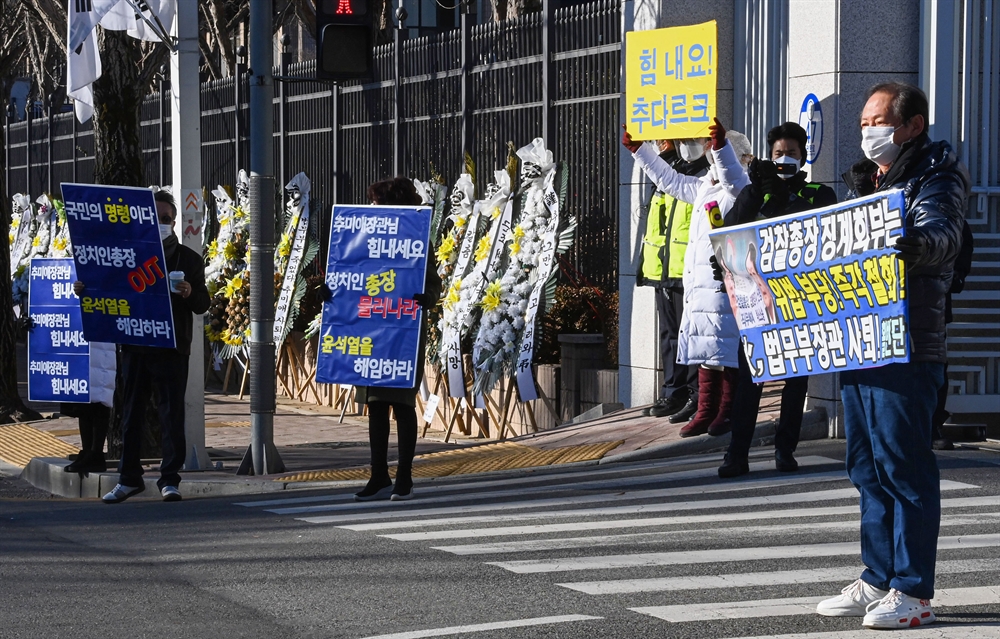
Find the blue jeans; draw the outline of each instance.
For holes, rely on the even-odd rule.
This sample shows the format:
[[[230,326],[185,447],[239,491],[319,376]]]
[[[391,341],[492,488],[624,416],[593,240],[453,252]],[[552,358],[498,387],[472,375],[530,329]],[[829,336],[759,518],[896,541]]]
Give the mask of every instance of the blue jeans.
[[[869,584],[884,591],[894,588],[912,597],[930,600],[934,592],[934,574],[940,518],[940,482],[938,466],[931,445],[931,423],[937,399],[937,391],[943,381],[944,365],[939,363],[916,362],[841,373],[842,394],[847,442],[847,469],[850,479],[860,492],[861,524],[861,553],[866,569],[860,577]]]

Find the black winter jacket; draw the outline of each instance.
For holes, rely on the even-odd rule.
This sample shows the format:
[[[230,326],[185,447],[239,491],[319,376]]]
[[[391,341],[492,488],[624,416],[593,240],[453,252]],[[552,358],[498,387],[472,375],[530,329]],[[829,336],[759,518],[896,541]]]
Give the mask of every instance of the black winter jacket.
[[[765,202],[765,196],[759,185],[752,182],[740,192],[732,209],[726,216],[724,226],[733,226],[757,221],[760,217],[769,218],[786,216],[837,204],[837,196],[833,189],[825,185],[816,185],[815,193],[810,200],[800,195],[806,193],[807,181],[805,172],[800,172],[786,181],[790,197],[778,206],[769,206],[775,199]]]
[[[900,155],[880,183],[876,186],[877,165],[867,159],[857,163],[843,176],[850,189],[848,199],[897,188],[903,188],[905,201],[905,235],[920,235],[927,240],[927,249],[919,259],[905,261],[906,287],[909,309],[910,361],[936,362],[945,363],[947,359],[946,336],[946,297],[951,286],[955,260],[962,245],[962,228],[971,181],[968,171],[946,141],[931,142],[925,134],[903,145]]]

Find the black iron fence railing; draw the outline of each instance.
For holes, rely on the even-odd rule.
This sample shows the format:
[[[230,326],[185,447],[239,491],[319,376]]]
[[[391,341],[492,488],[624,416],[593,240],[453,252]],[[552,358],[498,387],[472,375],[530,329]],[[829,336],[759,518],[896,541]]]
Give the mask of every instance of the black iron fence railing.
[[[274,114],[276,178],[283,183],[302,170],[312,179],[312,196],[326,220],[330,203],[364,202],[367,184],[398,172],[427,180],[434,170],[452,184],[463,169],[466,150],[475,162],[479,189],[505,164],[508,141],[520,147],[552,127],[547,144],[557,158],[570,164],[570,181],[565,209],[580,221],[577,245],[567,259],[591,283],[617,290],[618,223],[618,135],[621,62],[620,0],[601,0],[556,10],[550,21],[540,12],[504,22],[462,27],[442,34],[401,41],[398,56],[393,43],[377,48],[372,80],[334,85],[312,81],[315,61],[279,65]],[[94,175],[92,123],[78,124],[70,112],[6,125],[8,194],[58,192],[59,182],[90,182]],[[248,83],[244,68],[237,76],[203,84],[201,91],[202,180],[209,191],[217,185],[232,185],[238,168],[248,166]],[[141,137],[146,181],[151,184],[169,183],[171,162],[169,86],[148,96],[141,106]]]

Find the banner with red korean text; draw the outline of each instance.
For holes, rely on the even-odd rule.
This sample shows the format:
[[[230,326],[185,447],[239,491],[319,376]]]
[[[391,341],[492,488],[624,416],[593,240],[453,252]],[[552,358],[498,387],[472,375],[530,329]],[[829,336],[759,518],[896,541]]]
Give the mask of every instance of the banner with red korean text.
[[[905,268],[892,246],[896,237],[903,235],[904,199],[902,190],[892,190],[809,212],[720,229],[709,234],[716,257],[723,268],[725,287],[740,330],[744,351],[755,381],[760,382],[807,375],[875,367],[909,360]]]
[[[62,190],[77,276],[86,286],[80,297],[83,331],[87,341],[169,348],[176,346],[166,261],[159,233],[159,223],[153,191],[142,188],[62,183]]]
[[[717,24],[714,20],[703,24],[627,32],[625,47],[626,95],[626,128],[634,140],[676,139],[706,137],[717,110],[717,80],[718,70]]]
[[[417,357],[424,312],[412,296],[423,292],[428,254],[431,214],[430,207],[370,206],[334,205],[325,280],[333,295],[323,306],[316,381],[324,383],[406,388],[414,388],[421,363]]]

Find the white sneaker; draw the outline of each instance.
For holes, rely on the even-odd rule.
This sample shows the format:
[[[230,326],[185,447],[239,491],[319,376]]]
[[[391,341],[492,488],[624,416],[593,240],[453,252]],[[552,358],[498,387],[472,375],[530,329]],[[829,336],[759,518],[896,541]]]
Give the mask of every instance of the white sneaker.
[[[161,490],[161,494],[163,501],[167,502],[182,501],[182,496],[177,487],[168,485],[163,487]]]
[[[132,496],[140,493],[145,490],[145,486],[134,487],[124,486],[120,484],[116,484],[116,486],[108,493],[102,497],[102,502],[109,504],[113,504],[122,502]]]
[[[859,579],[841,590],[841,595],[821,601],[817,606],[816,612],[822,616],[845,617],[865,617],[869,604],[879,601],[890,593],[886,591],[873,587],[861,579]]]
[[[931,624],[937,620],[932,610],[930,600],[914,598],[893,588],[884,598],[877,602],[872,602],[868,607],[863,620],[863,626],[869,628],[884,629],[905,628]]]

